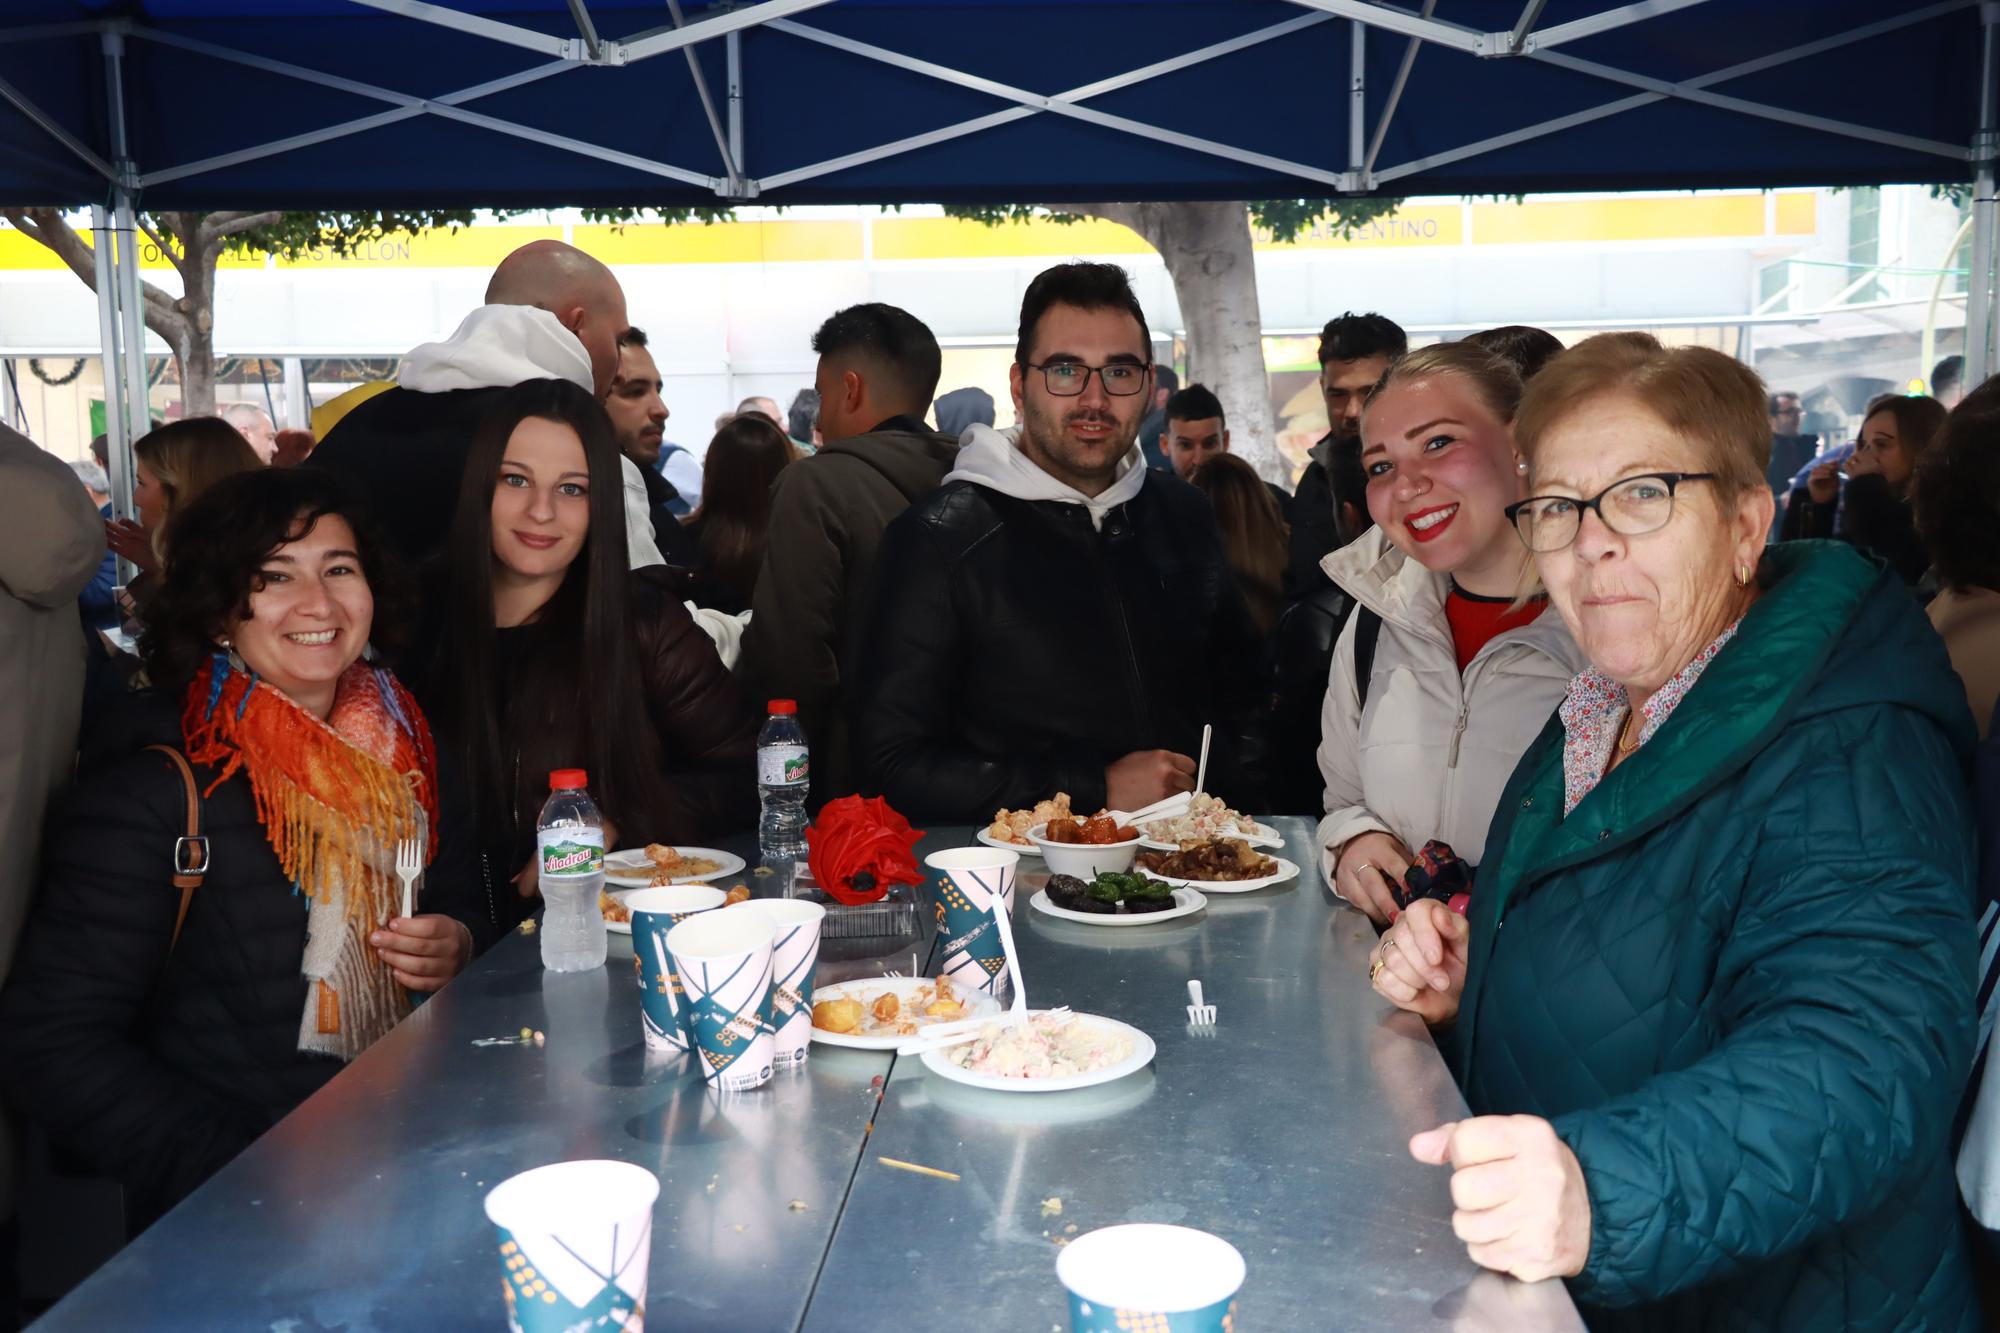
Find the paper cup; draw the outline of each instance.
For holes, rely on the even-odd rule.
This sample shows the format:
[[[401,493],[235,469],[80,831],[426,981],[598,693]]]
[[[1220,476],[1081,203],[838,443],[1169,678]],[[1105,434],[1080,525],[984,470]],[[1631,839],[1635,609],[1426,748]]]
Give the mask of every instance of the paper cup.
[[[1235,1247],[1215,1235],[1186,1227],[1157,1224],[1123,1224],[1085,1233],[1059,1252],[1057,1275],[1069,1293],[1072,1333],[1112,1333],[1140,1328],[1155,1333],[1227,1333],[1233,1326],[1237,1294],[1246,1273],[1245,1261]]]
[[[583,1327],[639,1333],[643,1329],[653,1208],[659,1192],[659,1179],[642,1167],[613,1160],[579,1160],[546,1165],[503,1180],[486,1195],[485,1210],[498,1231],[508,1325],[516,1333],[546,1333]]]
[[[1008,988],[1005,955],[992,915],[996,901],[1011,915],[1019,853],[1009,850],[975,846],[931,853],[924,864],[943,875],[926,887],[936,910],[937,930],[945,945],[940,972],[958,986],[998,996]]]
[[[683,1018],[707,1082],[728,1092],[759,1087],[772,1077],[774,1048],[770,1008],[776,928],[770,916],[755,903],[748,902],[697,914],[668,931],[666,946],[685,993]]]
[[[632,915],[632,939],[642,999],[642,1023],[647,1046],[651,1049],[685,1051],[690,1047],[683,1016],[687,1001],[666,946],[666,935],[674,926],[696,914],[721,907],[726,899],[725,891],[706,885],[671,885],[638,890],[626,895],[624,900]]]
[[[754,900],[754,905],[771,920],[775,928],[770,1020],[774,1030],[774,1063],[779,1067],[803,1064],[809,1056],[811,1041],[811,1000],[826,908],[817,903],[791,899]]]

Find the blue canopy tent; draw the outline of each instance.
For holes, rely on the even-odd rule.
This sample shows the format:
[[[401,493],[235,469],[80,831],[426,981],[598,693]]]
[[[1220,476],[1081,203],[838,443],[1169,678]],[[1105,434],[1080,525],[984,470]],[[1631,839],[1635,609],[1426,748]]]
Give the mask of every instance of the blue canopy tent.
[[[0,202],[94,207],[115,280],[99,284],[105,350],[124,364],[120,425],[143,418],[135,210],[574,205],[1319,197],[1356,192],[1406,194],[1973,181],[1977,192],[1967,356],[1975,379],[1993,363],[1997,23],[1994,5],[1834,0],[1423,0],[1420,8],[1351,0],[459,0],[10,0],[0,18]]]

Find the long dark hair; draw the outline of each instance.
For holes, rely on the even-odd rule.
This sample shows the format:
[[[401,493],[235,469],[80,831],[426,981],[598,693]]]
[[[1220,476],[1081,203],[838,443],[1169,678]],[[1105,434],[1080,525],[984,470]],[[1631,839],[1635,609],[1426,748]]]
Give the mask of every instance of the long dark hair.
[[[388,653],[400,647],[410,626],[411,588],[365,505],[340,476],[316,469],[258,469],[222,477],[173,513],[167,529],[175,552],[149,602],[139,648],[152,684],[165,689],[183,690],[216,649],[216,641],[230,623],[249,616],[249,598],[258,587],[258,570],[277,547],[303,538],[322,517],[342,517],[354,532],[358,558],[375,606],[369,641]]]
[[[1282,603],[1280,584],[1287,561],[1288,530],[1271,490],[1248,463],[1236,455],[1224,452],[1211,455],[1196,468],[1190,482],[1209,497],[1221,536],[1225,559],[1248,605],[1258,633],[1267,636],[1275,625]]]
[[[599,808],[625,831],[641,834],[662,816],[664,789],[658,741],[641,691],[628,604],[628,566],[620,456],[612,423],[594,396],[566,380],[535,380],[515,386],[497,397],[468,452],[458,505],[444,551],[444,586],[429,593],[435,607],[422,694],[444,749],[456,755],[473,789],[480,826],[489,844],[496,833],[517,844],[532,825],[554,768],[584,767]],[[503,701],[493,595],[492,501],[508,443],[518,426],[529,417],[566,425],[581,439],[589,478],[589,531],[556,592],[540,610],[513,661]]]
[[[770,489],[779,472],[799,456],[783,430],[757,413],[736,415],[719,428],[710,443],[705,461],[700,511],[692,517],[699,520],[699,538],[706,566],[749,605],[762,560],[771,506]]]

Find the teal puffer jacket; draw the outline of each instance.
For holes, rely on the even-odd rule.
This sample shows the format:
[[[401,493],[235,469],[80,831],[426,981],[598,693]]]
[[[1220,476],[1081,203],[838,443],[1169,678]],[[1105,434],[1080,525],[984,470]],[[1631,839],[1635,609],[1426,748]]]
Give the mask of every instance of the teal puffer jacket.
[[[1975,731],[1941,643],[1896,577],[1849,548],[1796,542],[1766,552],[1763,595],[1660,731],[1563,817],[1562,726],[1554,720],[1522,759],[1497,811],[1471,913],[1471,953],[1455,1043],[1463,1088],[1475,1113],[1546,1116],[1582,1164],[1592,1212],[1589,1259],[1569,1287],[1594,1329],[1973,1330],[1979,1326],[1946,1151],[1949,1126],[1968,1073],[1974,1035],[1973,828],[1964,777]]]

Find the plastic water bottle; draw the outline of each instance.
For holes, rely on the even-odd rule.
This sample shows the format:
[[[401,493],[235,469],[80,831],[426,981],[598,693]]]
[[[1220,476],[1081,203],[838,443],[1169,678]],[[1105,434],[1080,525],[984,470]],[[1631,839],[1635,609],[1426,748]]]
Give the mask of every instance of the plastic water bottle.
[[[537,858],[539,886],[546,907],[541,928],[541,953],[545,969],[558,972],[588,971],[604,965],[607,952],[607,933],[598,900],[603,882],[604,835],[602,817],[587,791],[587,772],[566,768],[549,774],[550,794],[537,820]]]
[[[758,783],[760,796],[759,847],[763,861],[803,858],[808,851],[803,834],[808,823],[804,807],[809,784],[809,753],[804,732],[798,720],[796,701],[779,699],[768,702],[769,715],[758,737]]]

